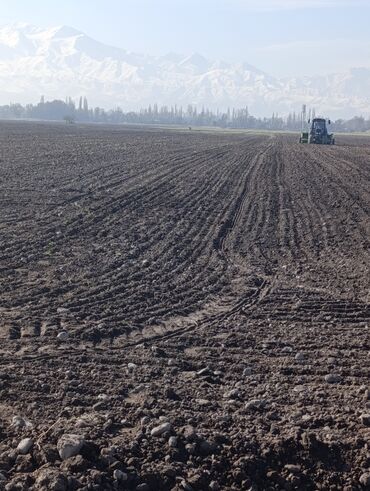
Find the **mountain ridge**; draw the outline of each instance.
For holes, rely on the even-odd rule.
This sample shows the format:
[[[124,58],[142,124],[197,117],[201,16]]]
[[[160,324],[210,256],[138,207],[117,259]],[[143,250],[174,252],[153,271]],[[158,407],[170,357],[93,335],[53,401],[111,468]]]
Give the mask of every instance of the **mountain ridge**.
[[[175,53],[159,56],[134,53],[102,43],[72,27],[62,26],[43,28],[21,23],[0,27],[0,103],[17,102],[36,102],[42,94],[49,99],[67,96],[78,98],[81,94],[87,96],[91,104],[107,108],[120,105],[124,110],[138,109],[151,103],[163,105],[193,105],[224,109],[230,106],[237,107],[248,106],[251,112],[259,116],[275,113],[286,114],[292,111],[299,111],[302,104],[306,104],[331,117],[348,117],[353,115],[370,113],[370,68],[354,67],[345,73],[317,76],[277,78],[245,62],[231,63],[220,60],[209,60],[199,53],[192,53],[186,56]]]

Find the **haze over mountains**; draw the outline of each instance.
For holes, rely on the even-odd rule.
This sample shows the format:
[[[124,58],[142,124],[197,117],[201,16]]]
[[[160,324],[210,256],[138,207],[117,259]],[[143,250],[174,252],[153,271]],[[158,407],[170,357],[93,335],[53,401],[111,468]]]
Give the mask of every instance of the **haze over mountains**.
[[[125,110],[136,109],[154,103],[172,105],[204,105],[213,109],[220,108],[248,106],[251,113],[260,116],[269,116],[272,112],[286,114],[292,111],[299,111],[303,103],[316,108],[317,112],[335,117],[350,117],[356,114],[368,116],[370,112],[370,68],[354,68],[345,73],[328,75],[291,78],[276,78],[246,63],[231,63],[209,60],[197,53],[187,56],[171,53],[160,57],[131,53],[119,48],[108,46],[93,39],[78,30],[65,26],[45,29],[23,24],[0,27],[0,103],[18,102],[25,103],[38,101],[43,94],[45,99],[86,96],[91,104],[109,108],[120,106]]]

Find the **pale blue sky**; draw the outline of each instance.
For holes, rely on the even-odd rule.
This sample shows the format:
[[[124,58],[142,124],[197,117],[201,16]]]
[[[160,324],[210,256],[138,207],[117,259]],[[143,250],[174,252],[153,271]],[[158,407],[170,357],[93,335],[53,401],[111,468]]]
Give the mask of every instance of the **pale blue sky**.
[[[246,61],[274,75],[283,76],[325,73],[344,70],[352,66],[370,66],[370,0],[62,0],[1,0],[0,23],[26,22],[44,27],[63,24],[77,28],[100,41],[132,51],[158,55],[165,54],[171,51],[187,54],[198,52],[208,57],[230,61]]]

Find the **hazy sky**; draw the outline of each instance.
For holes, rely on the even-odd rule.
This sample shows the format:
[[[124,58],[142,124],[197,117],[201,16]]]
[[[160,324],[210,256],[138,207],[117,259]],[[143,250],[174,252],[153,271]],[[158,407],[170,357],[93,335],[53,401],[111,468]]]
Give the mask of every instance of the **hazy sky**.
[[[370,0],[62,0],[1,0],[0,23],[26,22],[44,27],[63,24],[77,28],[100,41],[132,51],[158,55],[173,51],[186,54],[198,52],[207,57],[229,61],[246,61],[274,75],[282,76],[324,73],[343,70],[352,66],[370,66]]]

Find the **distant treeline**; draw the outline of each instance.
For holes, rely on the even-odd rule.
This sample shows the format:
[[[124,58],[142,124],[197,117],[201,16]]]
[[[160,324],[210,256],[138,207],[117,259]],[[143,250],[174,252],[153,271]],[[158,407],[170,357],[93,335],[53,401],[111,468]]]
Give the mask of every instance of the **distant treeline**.
[[[69,97],[65,101],[59,100],[45,101],[43,96],[38,104],[28,104],[24,106],[20,104],[12,104],[0,106],[0,119],[7,119],[64,120],[69,123],[78,122],[149,124],[200,126],[213,126],[225,128],[247,129],[284,130],[301,130],[301,114],[293,112],[284,118],[275,113],[270,117],[259,118],[250,114],[247,107],[239,109],[229,109],[225,111],[213,111],[204,107],[200,109],[190,104],[185,108],[178,106],[159,106],[154,104],[140,110],[125,112],[120,108],[105,110],[98,107],[90,108],[86,97],[80,98],[78,105]],[[340,119],[332,121],[331,130],[338,132],[364,132],[370,130],[370,120],[359,116],[348,120]],[[315,114],[314,110],[310,111],[311,117]]]

